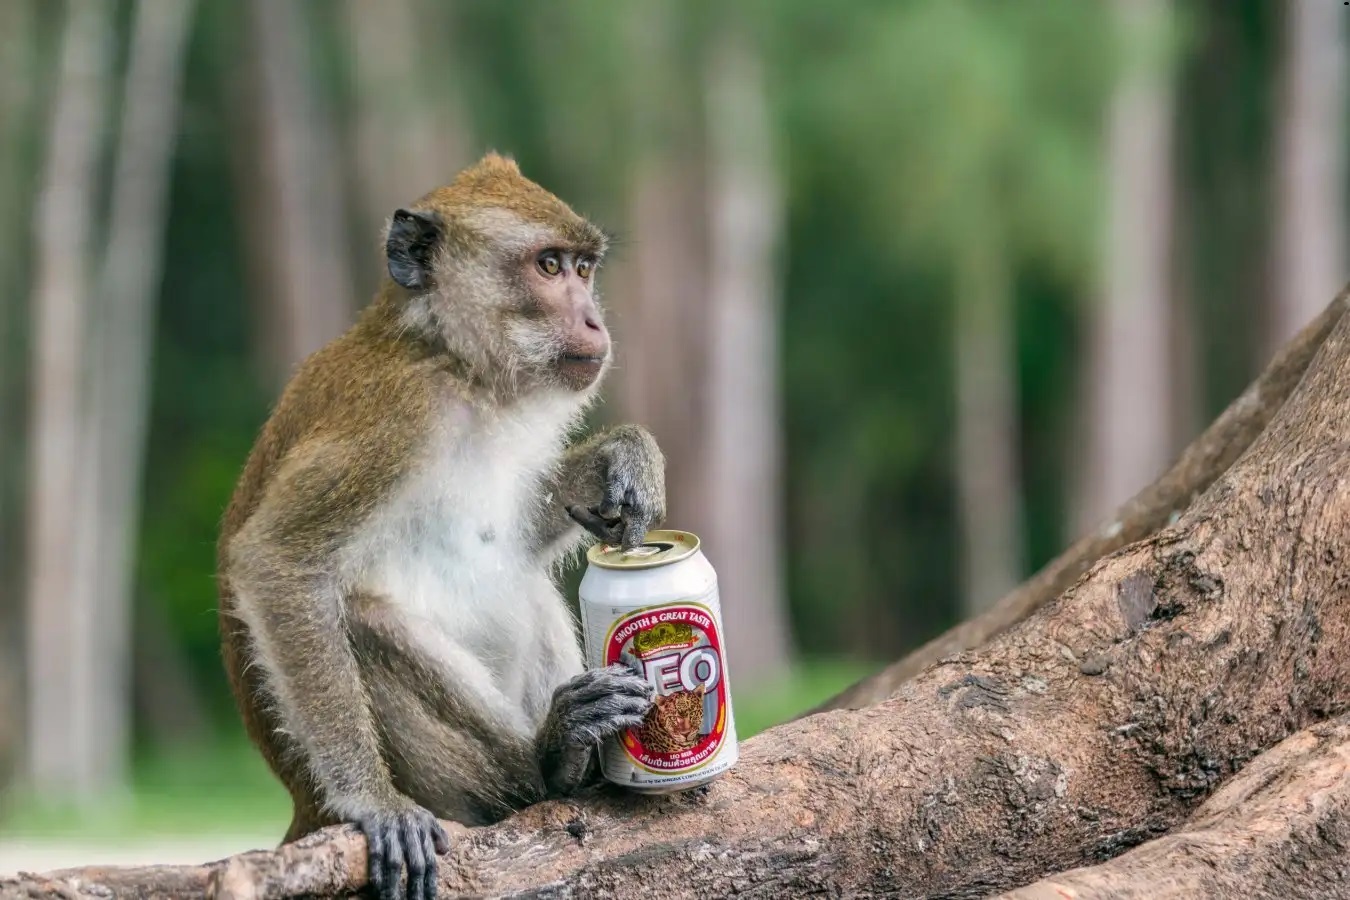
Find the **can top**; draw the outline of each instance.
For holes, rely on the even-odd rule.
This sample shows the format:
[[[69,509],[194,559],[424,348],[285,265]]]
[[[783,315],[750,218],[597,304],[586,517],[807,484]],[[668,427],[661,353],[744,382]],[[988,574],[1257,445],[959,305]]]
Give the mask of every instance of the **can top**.
[[[674,563],[689,557],[699,549],[700,543],[698,537],[689,532],[674,530],[653,530],[646,533],[644,543],[630,551],[625,551],[619,546],[596,544],[587,550],[587,557],[590,563],[603,568],[624,570],[653,568]]]

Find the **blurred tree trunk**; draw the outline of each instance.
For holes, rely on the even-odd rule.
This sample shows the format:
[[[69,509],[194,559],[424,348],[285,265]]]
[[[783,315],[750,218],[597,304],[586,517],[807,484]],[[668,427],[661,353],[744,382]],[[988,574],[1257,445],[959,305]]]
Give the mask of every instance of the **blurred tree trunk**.
[[[1321,299],[1339,289],[1346,282],[1345,163],[1345,18],[1350,11],[1335,3],[1295,3],[1286,5],[1282,81],[1283,101],[1278,107],[1275,261],[1270,295],[1272,315],[1265,350],[1272,352],[1320,311]]]
[[[345,9],[355,90],[352,145],[355,149],[355,173],[362,206],[361,234],[372,236],[396,208],[407,205],[448,180],[470,160],[468,128],[458,92],[460,83],[445,55],[442,29],[429,27],[449,22],[454,4],[390,0],[379,4],[358,0],[346,0]],[[362,265],[362,271],[375,269]]]
[[[316,87],[304,8],[297,0],[249,0],[243,12],[247,21],[247,85],[234,110],[244,121],[244,141],[234,158],[236,184],[259,332],[258,339],[268,377],[275,383],[285,383],[296,364],[345,330],[354,314],[346,239],[345,189],[340,178],[338,143],[332,121]]]
[[[140,0],[135,8],[114,171],[107,240],[96,295],[92,299],[90,406],[82,450],[81,546],[92,552],[93,625],[97,636],[95,722],[110,771],[124,772],[129,754],[133,683],[131,657],[137,553],[155,321],[154,312],[159,294],[169,186],[179,123],[180,85],[195,0]]]
[[[8,782],[18,765],[24,734],[18,663],[23,654],[21,567],[23,541],[20,514],[20,486],[24,480],[21,388],[27,357],[20,336],[26,333],[21,295],[22,251],[26,246],[29,183],[25,145],[33,127],[34,90],[39,52],[32,0],[16,0],[0,5],[0,122],[7,123],[0,131],[0,722],[9,723],[0,733],[0,789]]]
[[[962,540],[962,595],[966,616],[976,615],[1000,598],[1020,580],[1023,564],[1023,509],[1018,451],[1019,439],[1017,373],[1013,319],[1012,276],[1003,237],[987,223],[970,234],[957,261],[954,337],[955,348],[957,483]]]
[[[1172,92],[1166,72],[1140,60],[1122,76],[1110,104],[1106,142],[1109,200],[1102,295],[1093,311],[1087,358],[1086,437],[1087,451],[1076,512],[1078,534],[1095,527],[1119,505],[1162,472],[1172,458],[1175,380],[1171,376],[1171,339],[1174,311],[1171,295],[1172,198]],[[1126,42],[1147,40],[1165,15],[1166,0],[1116,1],[1115,7]]]
[[[31,418],[27,646],[28,773],[34,789],[51,796],[87,799],[112,785],[121,774],[95,726],[100,719],[99,624],[91,581],[92,549],[80,546],[82,499],[79,475],[86,416],[92,411],[84,390],[91,248],[96,211],[96,186],[107,107],[106,87],[111,49],[112,6],[101,0],[70,0],[64,29],[42,180],[35,216],[35,267],[32,306],[34,341]]]
[[[690,138],[697,130],[687,91],[673,90],[671,86],[688,82],[675,47],[675,20],[668,3],[658,2],[629,6],[623,25],[636,60],[626,96],[632,149],[628,225],[632,240],[622,249],[609,282],[616,285],[617,397],[624,417],[650,427],[667,456],[668,524],[698,532],[705,530],[703,449],[706,439],[702,402],[707,375],[706,310],[705,190],[699,155]],[[716,565],[716,548],[708,549]]]
[[[745,682],[764,682],[787,673],[790,647],[782,573],[781,434],[778,353],[779,277],[778,248],[783,226],[783,198],[764,79],[756,48],[734,28],[725,28],[712,46],[705,76],[709,148],[709,304],[706,319],[709,370],[706,391],[708,430],[703,472],[707,492],[703,516],[710,557],[716,561],[720,588],[731,601],[723,608],[730,654],[736,661],[737,677]]]

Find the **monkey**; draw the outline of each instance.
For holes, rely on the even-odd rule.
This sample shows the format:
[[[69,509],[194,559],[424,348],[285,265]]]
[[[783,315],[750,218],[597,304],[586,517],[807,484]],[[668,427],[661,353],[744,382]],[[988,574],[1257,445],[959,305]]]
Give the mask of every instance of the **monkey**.
[[[437,857],[450,849],[440,818],[471,826],[491,823],[533,802],[571,795],[597,780],[596,749],[601,741],[641,722],[652,703],[653,686],[623,665],[584,671],[574,615],[557,587],[557,574],[582,545],[598,540],[632,549],[665,517],[665,459],[650,432],[635,424],[614,427],[568,446],[614,357],[595,282],[609,242],[605,232],[522,173],[514,159],[492,152],[391,218],[384,227],[384,269],[376,295],[348,331],[299,365],[257,437],[223,517],[216,553],[222,657],[247,732],[294,801],[286,844],[329,824],[355,823],[368,841],[370,883],[380,897],[428,900],[436,895]]]

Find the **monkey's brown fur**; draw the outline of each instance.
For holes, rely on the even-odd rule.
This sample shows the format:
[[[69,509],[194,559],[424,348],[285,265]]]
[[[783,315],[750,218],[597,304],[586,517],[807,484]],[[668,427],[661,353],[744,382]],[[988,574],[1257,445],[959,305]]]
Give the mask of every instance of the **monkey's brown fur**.
[[[574,285],[583,260],[603,254],[604,235],[555,196],[523,177],[513,161],[492,155],[396,216],[389,232],[390,263],[418,268],[410,277],[386,277],[376,298],[347,333],[303,362],[260,433],[223,520],[217,555],[224,664],[249,734],[293,797],[295,810],[287,842],[338,820],[359,822],[372,840],[372,880],[395,878],[406,856],[410,878],[429,878],[425,896],[434,894],[434,860],[420,860],[420,845],[386,848],[404,832],[370,824],[377,817],[433,814],[473,824],[490,821],[517,807],[578,785],[594,739],[639,721],[651,697],[645,683],[621,672],[580,673],[570,617],[541,595],[520,617],[520,667],[507,669],[519,710],[479,701],[472,693],[480,672],[497,671],[499,646],[481,647],[451,628],[442,639],[407,611],[407,600],[362,587],[373,563],[347,571],[347,548],[365,538],[378,516],[409,516],[410,566],[440,572],[427,547],[461,549],[438,536],[447,521],[502,521],[507,528],[481,528],[481,545],[462,550],[470,570],[482,554],[498,552],[545,572],[582,537],[564,506],[579,503],[603,537],[631,544],[664,516],[663,460],[649,434],[633,425],[614,429],[563,452],[565,432],[592,396],[601,371],[593,356],[570,351],[605,332],[581,294],[555,292],[531,265],[541,247],[558,247]],[[515,499],[473,494],[474,485],[456,484],[453,498],[401,499],[412,484],[436,492],[447,454],[508,426],[529,437],[556,430],[557,455],[522,467],[523,493]],[[383,530],[369,538],[382,565],[402,551]],[[470,571],[454,596],[471,596],[484,575]],[[532,568],[502,575],[530,587],[541,583]],[[500,501],[519,504],[505,519],[482,512]],[[453,623],[453,611],[437,607],[431,621]],[[458,577],[453,558],[443,564],[448,578]]]

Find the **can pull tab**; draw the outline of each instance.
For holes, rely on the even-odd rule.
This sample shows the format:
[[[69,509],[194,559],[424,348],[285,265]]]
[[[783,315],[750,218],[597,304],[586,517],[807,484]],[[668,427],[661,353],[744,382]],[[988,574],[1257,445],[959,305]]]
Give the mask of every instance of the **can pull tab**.
[[[621,554],[625,559],[646,559],[661,553],[669,551],[674,548],[674,544],[667,542],[649,542],[638,546],[629,551],[626,551]]]

